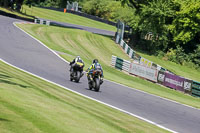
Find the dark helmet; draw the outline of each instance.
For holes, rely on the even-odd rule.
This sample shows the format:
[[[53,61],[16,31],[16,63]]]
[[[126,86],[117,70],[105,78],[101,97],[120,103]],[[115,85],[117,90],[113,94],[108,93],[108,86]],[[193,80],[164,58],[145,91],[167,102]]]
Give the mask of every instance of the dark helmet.
[[[98,63],[98,59],[95,59],[94,58],[93,63]]]

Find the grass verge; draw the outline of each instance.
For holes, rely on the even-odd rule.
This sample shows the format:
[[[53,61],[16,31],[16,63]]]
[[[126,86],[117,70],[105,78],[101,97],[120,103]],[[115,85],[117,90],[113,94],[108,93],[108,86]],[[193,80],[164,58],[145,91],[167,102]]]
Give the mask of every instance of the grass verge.
[[[72,24],[80,25],[90,27],[101,29],[112,31],[116,31],[116,27],[100,22],[90,19],[80,16],[69,13],[66,13],[52,10],[36,7],[32,6],[31,8],[23,4],[21,12],[25,14],[41,18],[52,20],[60,22],[64,22]]]
[[[104,71],[104,75],[106,79],[120,83],[149,93],[153,94],[182,103],[188,105],[198,108],[200,108],[200,99],[176,91],[147,81],[139,78],[128,75],[109,66],[111,59],[111,55],[117,55],[117,56],[128,60],[129,58],[121,49],[119,45],[117,45],[108,37],[103,36],[90,33],[85,31],[65,28],[57,27],[50,26],[50,27],[42,25],[31,25],[25,24],[27,25],[17,25],[27,32],[41,41],[45,44],[50,48],[57,51],[61,52],[60,55],[61,56],[68,61],[71,61],[76,55],[80,55],[86,63],[86,69],[90,65],[93,59],[98,58],[103,67]]]
[[[55,85],[42,80],[38,78],[16,69],[0,61],[0,125],[1,133],[20,133],[24,132],[33,133],[47,132],[49,133],[64,132],[68,132],[95,133],[93,132],[102,133],[108,132],[111,133],[120,133],[122,132],[127,133],[131,132],[138,133],[146,133],[155,132],[153,133],[168,132],[155,126],[138,119],[114,109],[104,105],[88,99],[81,96],[73,93]]]

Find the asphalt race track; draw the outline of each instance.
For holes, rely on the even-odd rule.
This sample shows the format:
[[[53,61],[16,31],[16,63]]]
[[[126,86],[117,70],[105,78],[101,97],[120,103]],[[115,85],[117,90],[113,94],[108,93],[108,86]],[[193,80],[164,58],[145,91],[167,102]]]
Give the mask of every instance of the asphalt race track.
[[[49,20],[51,25],[55,25],[63,27],[67,27],[77,29],[83,30],[97,34],[99,34],[109,36],[114,36],[115,34],[115,32],[111,31],[103,30],[95,28],[94,28],[83,26],[72,24],[60,22],[56,22],[56,21]]]
[[[14,26],[12,22],[20,21],[15,19],[6,17],[0,15],[0,59],[1,59],[20,68],[61,85],[88,96],[98,100],[129,112],[147,119],[165,127],[177,132],[184,133],[200,133],[200,110],[189,107],[173,102],[154,96],[126,87],[122,86],[118,84],[107,81],[105,81],[101,87],[99,92],[88,90],[88,86],[86,76],[83,77],[80,81],[80,83],[74,83],[69,80],[69,65],[61,59],[48,49],[32,38]]]

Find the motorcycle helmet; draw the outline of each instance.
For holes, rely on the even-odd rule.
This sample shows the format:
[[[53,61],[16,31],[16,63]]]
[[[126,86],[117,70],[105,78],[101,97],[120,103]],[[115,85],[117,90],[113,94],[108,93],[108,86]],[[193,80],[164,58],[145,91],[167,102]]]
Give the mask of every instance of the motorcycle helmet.
[[[98,63],[98,59],[95,59],[94,58],[93,63]]]

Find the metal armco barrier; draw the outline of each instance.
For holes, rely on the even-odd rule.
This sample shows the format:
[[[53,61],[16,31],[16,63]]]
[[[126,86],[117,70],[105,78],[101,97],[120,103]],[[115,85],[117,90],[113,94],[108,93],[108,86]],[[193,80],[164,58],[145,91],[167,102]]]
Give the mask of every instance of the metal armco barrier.
[[[192,96],[199,97],[200,97],[200,82],[194,81],[193,80],[192,89]]]
[[[34,23],[38,24],[47,25],[49,26],[50,25],[50,21],[48,21],[40,19],[35,19]]]

